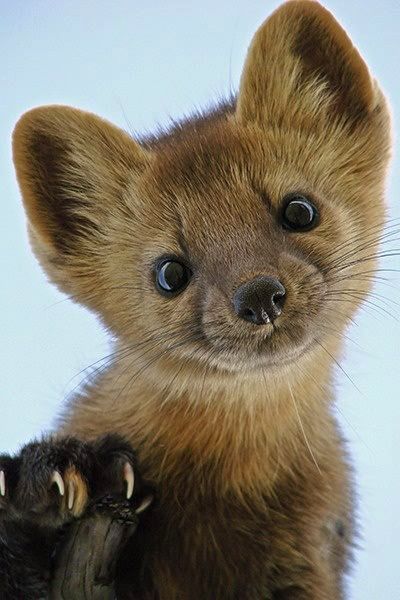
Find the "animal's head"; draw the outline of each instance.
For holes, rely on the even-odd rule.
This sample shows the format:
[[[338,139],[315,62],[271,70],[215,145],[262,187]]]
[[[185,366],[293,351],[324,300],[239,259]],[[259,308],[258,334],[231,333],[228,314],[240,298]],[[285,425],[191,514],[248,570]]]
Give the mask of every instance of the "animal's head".
[[[390,147],[389,117],[385,99],[356,49],[331,14],[314,1],[290,1],[281,6],[258,30],[250,46],[236,100],[225,109],[186,124],[160,139],[138,142],[114,126],[89,113],[61,106],[37,108],[24,115],[14,129],[14,157],[35,250],[48,275],[60,288],[101,315],[104,322],[128,347],[135,344],[155,360],[160,354],[211,364],[223,369],[247,369],[291,362],[322,340],[337,338],[368,290],[371,275],[384,218],[384,182]]]

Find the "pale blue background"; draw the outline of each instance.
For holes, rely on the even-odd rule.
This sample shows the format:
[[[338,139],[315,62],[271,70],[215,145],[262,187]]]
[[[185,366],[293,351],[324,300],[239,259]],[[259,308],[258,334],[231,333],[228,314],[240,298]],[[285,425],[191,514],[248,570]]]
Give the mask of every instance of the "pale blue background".
[[[1,449],[12,450],[50,424],[64,397],[84,378],[81,370],[107,353],[107,343],[93,316],[66,300],[47,283],[28,247],[23,214],[11,161],[9,136],[20,113],[37,104],[68,103],[98,113],[124,128],[141,130],[166,121],[169,115],[176,117],[237,86],[245,51],[256,28],[277,3],[269,0],[160,1],[0,0],[0,158],[1,192],[0,243],[0,355]],[[339,404],[343,426],[349,439],[358,481],[364,540],[357,557],[350,597],[356,600],[398,600],[400,596],[400,518],[399,371],[400,324],[393,318],[368,309],[359,315],[358,324],[348,333],[352,340],[343,366],[360,391],[339,371],[338,376]],[[327,5],[344,24],[389,95],[395,114],[400,115],[399,52],[400,6],[399,0],[372,1],[330,0]],[[399,274],[389,274],[395,287],[379,286],[376,291],[391,300],[379,304],[399,318],[400,310],[391,301],[400,302]],[[400,217],[399,163],[395,160],[389,195],[392,216]],[[400,263],[398,259],[384,260],[385,268]]]

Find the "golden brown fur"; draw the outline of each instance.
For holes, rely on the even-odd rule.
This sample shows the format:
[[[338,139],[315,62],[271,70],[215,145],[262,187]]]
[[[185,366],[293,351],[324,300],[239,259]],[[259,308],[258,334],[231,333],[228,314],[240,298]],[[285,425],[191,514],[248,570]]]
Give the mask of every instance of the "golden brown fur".
[[[258,30],[249,49],[237,99],[204,116],[195,117],[167,134],[138,142],[92,114],[61,106],[38,108],[21,117],[13,137],[15,164],[28,216],[33,247],[52,281],[78,301],[95,311],[117,339],[112,363],[65,411],[59,432],[90,439],[109,430],[121,433],[137,448],[143,473],[159,487],[159,505],[146,525],[138,551],[127,552],[120,572],[125,576],[135,567],[142,575],[136,591],[128,579],[120,584],[121,597],[196,600],[334,599],[343,597],[343,575],[348,565],[353,537],[352,495],[345,453],[335,421],[331,414],[333,366],[341,353],[344,330],[368,291],[370,278],[360,277],[360,271],[373,273],[377,246],[384,219],[384,182],[390,150],[389,116],[384,97],[355,48],[331,14],[314,1],[285,2]],[[275,326],[256,328],[237,318],[231,307],[232,294],[244,282],[263,274],[279,277],[287,289],[287,302]],[[174,299],[163,299],[155,290],[151,269],[155,259],[166,253],[190,258],[195,277],[187,289]],[[289,233],[276,225],[281,199],[291,191],[300,191],[314,199],[322,215],[318,228],[306,233]],[[353,292],[351,300],[345,291],[351,279]]]

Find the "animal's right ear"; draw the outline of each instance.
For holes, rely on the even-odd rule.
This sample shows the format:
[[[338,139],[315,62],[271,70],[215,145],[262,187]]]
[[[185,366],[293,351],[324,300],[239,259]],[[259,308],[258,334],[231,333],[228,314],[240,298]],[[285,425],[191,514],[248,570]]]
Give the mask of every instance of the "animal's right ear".
[[[92,114],[65,106],[49,106],[34,109],[24,114],[15,127],[13,138],[13,152],[15,167],[27,214],[35,250],[41,259],[43,253],[47,254],[47,260],[60,265],[75,254],[88,253],[95,244],[95,238],[104,235],[111,216],[118,208],[118,204],[123,202],[123,195],[128,182],[144,170],[149,159],[147,153],[125,132]]]

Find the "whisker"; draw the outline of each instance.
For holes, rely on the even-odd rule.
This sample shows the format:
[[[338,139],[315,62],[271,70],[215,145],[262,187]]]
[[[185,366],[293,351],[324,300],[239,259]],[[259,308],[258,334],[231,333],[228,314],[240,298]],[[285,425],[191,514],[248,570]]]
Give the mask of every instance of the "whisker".
[[[388,316],[397,321],[398,321],[398,317],[382,306],[371,300],[367,297],[364,297],[364,295],[356,290],[352,291],[346,290],[342,290],[339,292],[335,291],[327,292],[326,295],[326,299],[328,300],[332,299],[336,300],[340,300],[342,296],[353,299],[358,303],[360,303],[359,309],[369,307],[373,310],[377,311],[379,314]],[[376,299],[382,302],[384,301],[379,298]]]
[[[391,243],[394,241],[393,237],[400,233],[400,229],[397,224],[390,226],[382,231],[380,226],[377,228],[374,228],[373,234],[367,235],[363,234],[359,237],[358,233],[353,235],[343,243],[338,246],[331,254],[330,259],[334,259],[327,265],[332,268],[337,262],[341,261],[355,253],[363,250],[375,244]],[[376,229],[379,233],[375,234],[375,229]]]
[[[138,377],[167,353],[175,350],[185,345],[190,341],[193,341],[203,339],[203,335],[199,335],[196,339],[196,337],[192,335],[187,338],[179,339],[179,341],[164,348],[162,352],[151,358],[148,362],[143,365],[132,375],[124,386],[123,386],[114,399],[114,404],[120,396],[128,387],[128,391],[129,390]],[[127,368],[131,368],[132,364],[129,364],[124,371],[125,374]],[[142,353],[140,360],[144,357]],[[150,350],[154,350],[154,346]],[[145,354],[149,353],[147,351]]]
[[[328,355],[332,360],[338,367],[348,380],[361,395],[364,396],[364,395],[352,379],[344,369],[337,359],[336,359],[318,339],[315,339],[315,341]]]
[[[294,406],[298,421],[307,447],[313,461],[320,475],[322,475],[322,473],[311,447],[306,435],[305,431],[301,418],[297,405],[291,386],[289,382],[288,381],[288,386],[289,390]]]

